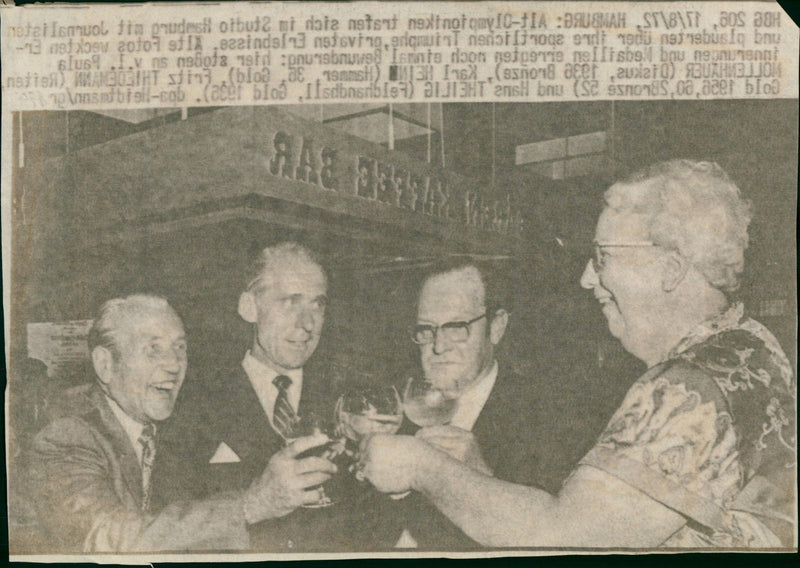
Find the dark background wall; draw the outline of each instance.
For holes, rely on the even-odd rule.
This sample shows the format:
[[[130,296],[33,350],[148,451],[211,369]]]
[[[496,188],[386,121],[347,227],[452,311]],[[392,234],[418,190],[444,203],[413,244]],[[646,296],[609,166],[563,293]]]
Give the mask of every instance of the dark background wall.
[[[266,245],[289,239],[302,241],[323,254],[330,274],[330,302],[322,342],[309,364],[337,388],[353,381],[398,382],[419,371],[415,346],[407,339],[406,328],[412,322],[421,264],[440,253],[476,251],[461,234],[424,232],[397,211],[397,219],[356,222],[345,214],[247,194],[234,203],[211,198],[211,209],[185,213],[181,223],[169,224],[178,217],[170,210],[160,211],[158,198],[190,202],[197,192],[214,196],[213,180],[232,181],[227,191],[236,191],[236,179],[253,170],[251,149],[261,144],[246,108],[230,122],[212,121],[217,109],[190,109],[184,122],[177,110],[137,124],[89,112],[30,112],[14,115],[12,268],[9,347],[9,478],[24,478],[24,443],[44,421],[51,405],[61,401],[64,388],[92,380],[88,362],[59,377],[47,378],[42,364],[26,359],[26,324],[91,318],[105,299],[135,292],[164,294],[185,320],[190,346],[190,380],[241,358],[251,339],[251,330],[235,313],[246,264]],[[444,128],[431,134],[433,166],[440,166],[443,147],[447,168],[494,192],[510,192],[521,206],[526,223],[520,239],[486,238],[480,252],[514,257],[497,263],[507,274],[514,292],[511,322],[497,358],[529,378],[565,455],[579,456],[589,448],[643,367],[613,340],[593,296],[579,286],[605,189],[619,176],[659,160],[678,158],[717,160],[755,205],[745,278],[737,296],[777,336],[796,368],[796,318],[797,100],[766,101],[545,103],[539,104],[447,104],[441,109]],[[602,169],[592,175],[554,181],[513,163],[516,145],[598,131],[610,132]],[[10,531],[23,534],[35,522],[20,483],[11,482],[9,500]],[[428,136],[398,140],[396,150],[421,163],[428,157]],[[186,148],[170,148],[177,130],[206,119],[216,126],[184,141]],[[123,230],[99,230],[95,222],[99,210],[129,221]],[[153,151],[173,153],[179,158],[150,164]],[[119,210],[107,209],[123,193],[126,205]],[[195,150],[213,148],[202,161],[195,158]],[[25,143],[24,167],[19,158],[19,142]],[[138,210],[148,210],[149,220],[137,220]],[[337,137],[334,123],[328,135]]]
[[[604,320],[590,293],[578,287],[605,189],[618,176],[659,160],[683,157],[718,161],[756,205],[744,283],[739,293],[755,316],[775,332],[793,361],[796,355],[795,230],[797,162],[797,101],[767,101],[542,103],[538,104],[444,104],[443,129],[432,136],[433,147],[445,150],[446,166],[481,184],[512,192],[522,205],[526,221],[524,238],[513,244],[514,262],[505,264],[516,291],[512,321],[500,357],[531,377],[532,387],[555,400],[573,400],[575,423],[597,421],[586,429],[599,428],[641,367],[624,353],[608,332]],[[395,381],[416,370],[416,352],[404,333],[411,320],[419,269],[400,261],[393,266],[387,259],[431,256],[465,247],[397,229],[367,228],[383,238],[363,239],[334,232],[336,222],[289,226],[242,218],[118,239],[77,232],[70,238],[55,237],[62,225],[57,216],[25,220],[27,233],[14,235],[17,265],[11,341],[16,353],[23,353],[26,323],[90,318],[104,299],[137,291],[157,292],[168,297],[185,319],[191,343],[191,368],[201,373],[242,356],[251,332],[235,312],[245,265],[264,246],[285,239],[298,239],[326,254],[331,275],[331,304],[322,343],[312,362],[337,383],[366,379]],[[73,187],[84,173],[48,168],[44,165],[141,131],[157,139],[170,125],[180,123],[179,111],[136,124],[88,112],[29,112],[15,120],[15,142],[25,140],[25,186],[15,185],[18,197],[30,200],[40,186]],[[605,168],[591,176],[555,181],[513,164],[516,145],[601,130],[611,132]],[[424,161],[428,143],[425,136],[398,141],[397,150]],[[38,210],[63,206],[42,193]],[[216,109],[193,109],[186,120],[199,120]],[[65,382],[83,381],[92,374],[86,369]],[[232,171],[249,166],[234,159],[225,165]],[[94,204],[89,200],[76,209],[89,216]],[[204,166],[175,163],[175,171]],[[121,188],[97,187],[98,196]],[[125,168],[125,163],[109,163],[108,168]],[[66,220],[81,226],[80,215]],[[23,176],[17,165],[15,182]]]

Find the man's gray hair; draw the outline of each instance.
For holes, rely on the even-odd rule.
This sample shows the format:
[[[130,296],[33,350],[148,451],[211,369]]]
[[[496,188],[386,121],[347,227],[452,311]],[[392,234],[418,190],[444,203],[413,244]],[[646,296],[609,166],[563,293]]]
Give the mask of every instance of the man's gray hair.
[[[693,263],[711,285],[725,292],[734,291],[739,285],[739,277],[744,268],[744,252],[748,245],[748,228],[752,215],[751,203],[740,196],[740,190],[717,163],[686,160],[674,160],[651,165],[614,184],[605,194],[606,203],[611,210],[620,213],[633,213],[644,216],[649,238],[655,244],[676,251]]]
[[[120,334],[124,324],[135,317],[148,312],[169,312],[180,320],[178,315],[165,298],[159,296],[146,294],[136,294],[125,297],[108,300],[102,305],[88,335],[88,345],[90,354],[97,346],[107,348],[112,354],[116,362],[120,359]]]
[[[300,261],[319,267],[326,279],[326,274],[317,255],[304,245],[291,241],[287,241],[264,248],[250,266],[247,275],[245,290],[251,292],[259,292],[266,286],[265,277],[280,266],[284,266],[288,263]]]

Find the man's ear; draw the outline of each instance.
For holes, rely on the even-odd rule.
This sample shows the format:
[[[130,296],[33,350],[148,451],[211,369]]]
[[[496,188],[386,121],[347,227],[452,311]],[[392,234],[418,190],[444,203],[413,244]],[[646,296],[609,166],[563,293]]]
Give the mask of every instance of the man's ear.
[[[258,314],[255,297],[251,292],[245,291],[240,296],[238,306],[238,312],[244,321],[251,323],[256,323]]]
[[[101,346],[97,346],[91,351],[91,356],[94,369],[98,377],[103,384],[109,384],[113,377],[115,364],[113,355],[109,349]]]
[[[493,345],[497,345],[504,335],[509,319],[509,313],[503,309],[499,309],[494,312],[490,325],[490,340]]]
[[[676,251],[671,251],[665,255],[665,261],[663,265],[662,280],[662,289],[666,292],[671,292],[675,290],[684,279],[691,265],[689,261]]]

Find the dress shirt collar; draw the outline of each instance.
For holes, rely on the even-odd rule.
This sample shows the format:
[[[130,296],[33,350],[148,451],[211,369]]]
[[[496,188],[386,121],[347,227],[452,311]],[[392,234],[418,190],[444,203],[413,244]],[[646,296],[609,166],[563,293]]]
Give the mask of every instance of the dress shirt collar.
[[[143,448],[139,440],[142,434],[145,425],[137,421],[131,417],[111,398],[107,394],[105,396],[112,411],[130,440],[137,458],[139,464],[141,465],[142,462]]]
[[[254,357],[249,349],[242,362],[242,366],[258,396],[259,402],[272,424],[274,405],[279,391],[272,381],[277,376],[283,374],[291,379],[292,383],[287,390],[288,399],[294,410],[298,412],[303,383],[303,369],[294,369],[284,373],[279,373]]]
[[[450,424],[468,431],[472,430],[495,384],[498,372],[498,362],[495,360],[487,374],[480,378],[461,394],[458,400],[456,411]]]

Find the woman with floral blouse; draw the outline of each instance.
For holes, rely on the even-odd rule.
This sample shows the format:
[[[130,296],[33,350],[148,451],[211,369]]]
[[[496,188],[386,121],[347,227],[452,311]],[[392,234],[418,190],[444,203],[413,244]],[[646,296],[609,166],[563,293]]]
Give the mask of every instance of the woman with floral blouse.
[[[506,483],[483,474],[413,437],[375,436],[363,446],[361,465],[364,475],[381,491],[398,492],[412,488],[424,494],[472,538],[489,546],[796,548],[796,386],[791,367],[777,340],[764,326],[746,316],[742,305],[728,300],[743,270],[751,207],[717,164],[682,160],[657,164],[611,186],[595,232],[595,255],[587,265],[580,283],[595,294],[612,333],[629,352],[649,365],[648,371],[636,381],[601,436],[555,496],[535,488]]]

